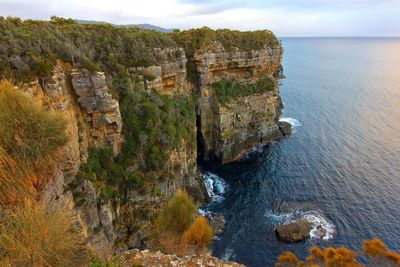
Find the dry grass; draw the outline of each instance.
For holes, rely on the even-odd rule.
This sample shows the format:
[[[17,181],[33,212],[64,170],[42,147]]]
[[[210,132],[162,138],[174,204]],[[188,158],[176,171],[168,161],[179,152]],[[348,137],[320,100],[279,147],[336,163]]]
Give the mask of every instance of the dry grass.
[[[62,115],[53,111],[46,110],[41,106],[39,102],[14,89],[11,83],[4,80],[0,82],[0,204],[4,206],[12,204],[21,200],[21,197],[35,197],[35,192],[40,190],[47,181],[49,176],[47,172],[52,166],[57,158],[59,149],[68,141],[65,131],[66,121]]]
[[[49,210],[29,200],[27,200],[12,212],[3,212],[0,222],[0,266],[83,266],[87,261],[87,257],[83,245],[83,239],[73,228],[71,224],[71,219],[65,210]]]
[[[18,166],[16,162],[0,147],[0,204],[4,206],[12,205],[20,201],[24,198],[28,197],[33,198],[35,193],[33,181],[32,174],[28,173],[25,169]]]
[[[66,120],[59,114],[55,112],[46,111],[37,101],[14,89],[11,83],[7,81],[0,81],[0,146],[4,148],[9,155],[15,160],[30,163],[37,161],[48,155],[52,155],[56,152],[58,148],[66,143],[68,139],[65,133]]]

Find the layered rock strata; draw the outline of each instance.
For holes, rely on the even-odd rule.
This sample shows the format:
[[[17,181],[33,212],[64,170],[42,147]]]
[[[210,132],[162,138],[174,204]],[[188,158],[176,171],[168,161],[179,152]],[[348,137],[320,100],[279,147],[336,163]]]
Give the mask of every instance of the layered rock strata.
[[[244,51],[235,50],[227,52],[220,43],[215,42],[205,49],[198,51],[194,56],[199,77],[198,100],[198,112],[200,131],[204,153],[202,159],[207,160],[217,159],[224,163],[238,159],[241,155],[255,145],[280,138],[282,134],[277,123],[283,107],[277,84],[272,92],[268,92],[261,94],[240,97],[227,104],[221,104],[213,88],[213,83],[221,79],[234,80],[246,83],[255,83],[261,78],[267,76],[271,78],[281,70],[280,64],[283,51],[280,46],[272,47],[266,47],[260,50]]]
[[[272,91],[240,97],[229,103],[221,103],[215,93],[212,84],[222,78],[238,80],[247,83],[255,83],[266,75],[270,77],[279,72],[282,49],[278,47],[249,51],[225,51],[221,44],[215,42],[209,48],[196,51],[194,58],[197,68],[198,84],[193,84],[186,79],[186,58],[183,49],[155,49],[154,53],[158,60],[159,65],[128,70],[137,74],[143,90],[155,89],[162,94],[195,96],[197,102],[199,141],[205,147],[194,148],[184,142],[180,148],[171,152],[165,167],[175,176],[173,180],[157,181],[157,187],[166,200],[179,188],[184,187],[195,199],[204,202],[206,193],[203,186],[202,178],[198,171],[196,159],[198,150],[204,151],[204,159],[208,160],[216,158],[224,163],[237,159],[254,145],[276,139],[289,132],[287,125],[277,124],[282,107],[278,86],[274,87]],[[81,164],[86,162],[89,149],[109,147],[116,157],[119,153],[123,142],[122,129],[123,125],[118,102],[110,93],[106,75],[101,72],[91,72],[85,69],[72,69],[69,65],[58,62],[51,77],[26,85],[24,89],[42,100],[47,107],[64,113],[68,120],[67,130],[70,141],[62,150],[57,164],[54,168],[50,182],[45,185],[41,198],[42,202],[68,208],[75,214],[77,224],[87,238],[88,244],[101,256],[108,255],[117,248],[121,250],[144,246],[145,232],[140,231],[128,238],[129,228],[117,200],[104,203],[100,201],[98,190],[93,182],[85,181],[78,187],[85,201],[83,205],[76,205],[70,191],[66,190],[67,185],[76,179]],[[157,199],[153,196],[131,192],[129,196],[131,207],[123,207],[129,212],[147,203],[160,203],[163,199]],[[116,245],[115,241],[128,239],[127,243]],[[136,169],[133,159],[132,172]],[[195,133],[196,129],[187,129]]]

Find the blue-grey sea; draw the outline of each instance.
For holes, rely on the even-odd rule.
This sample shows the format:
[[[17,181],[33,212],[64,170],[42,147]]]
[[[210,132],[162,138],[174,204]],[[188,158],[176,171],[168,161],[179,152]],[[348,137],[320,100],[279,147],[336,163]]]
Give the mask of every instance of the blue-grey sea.
[[[278,255],[288,249],[304,259],[311,245],[326,246],[346,246],[361,253],[363,240],[377,237],[384,241],[390,249],[400,251],[400,39],[346,38],[283,38],[282,42],[285,50],[283,61],[285,79],[281,81],[281,94],[284,104],[283,118],[294,125],[294,133],[289,137],[257,148],[237,162],[223,166],[214,163],[201,165],[208,181],[215,193],[214,202],[204,209],[222,214],[226,221],[225,232],[214,240],[212,251],[215,256],[255,267],[273,266]],[[288,244],[278,241],[274,232],[275,226],[298,218],[304,218],[323,228],[324,232],[320,239],[314,231],[311,238],[304,242]]]

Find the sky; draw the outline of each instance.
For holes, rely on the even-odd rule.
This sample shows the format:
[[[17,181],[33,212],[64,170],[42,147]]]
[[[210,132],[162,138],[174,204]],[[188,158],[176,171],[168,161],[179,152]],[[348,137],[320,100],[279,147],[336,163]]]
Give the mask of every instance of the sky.
[[[0,0],[0,16],[16,16],[26,19],[40,19],[47,20],[53,15],[77,19],[105,21],[116,24],[131,24],[148,23],[167,28],[174,28],[185,29],[206,26],[216,29],[221,28],[244,30],[270,29],[279,37],[298,36],[400,36],[400,0],[260,0],[122,0]]]

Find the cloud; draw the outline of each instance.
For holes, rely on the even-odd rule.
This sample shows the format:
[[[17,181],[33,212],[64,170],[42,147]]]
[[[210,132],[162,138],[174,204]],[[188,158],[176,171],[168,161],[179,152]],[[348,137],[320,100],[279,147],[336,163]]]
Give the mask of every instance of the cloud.
[[[211,0],[112,0],[0,0],[0,16],[18,16],[24,18],[47,19],[52,15],[81,19],[106,21],[118,24],[141,23],[150,23],[164,27],[185,29],[193,27],[209,26],[213,28],[230,28],[244,30],[251,30],[263,28],[271,29],[279,36],[363,36],[400,35],[400,0],[310,0],[306,1],[290,0],[223,0],[217,1]]]

